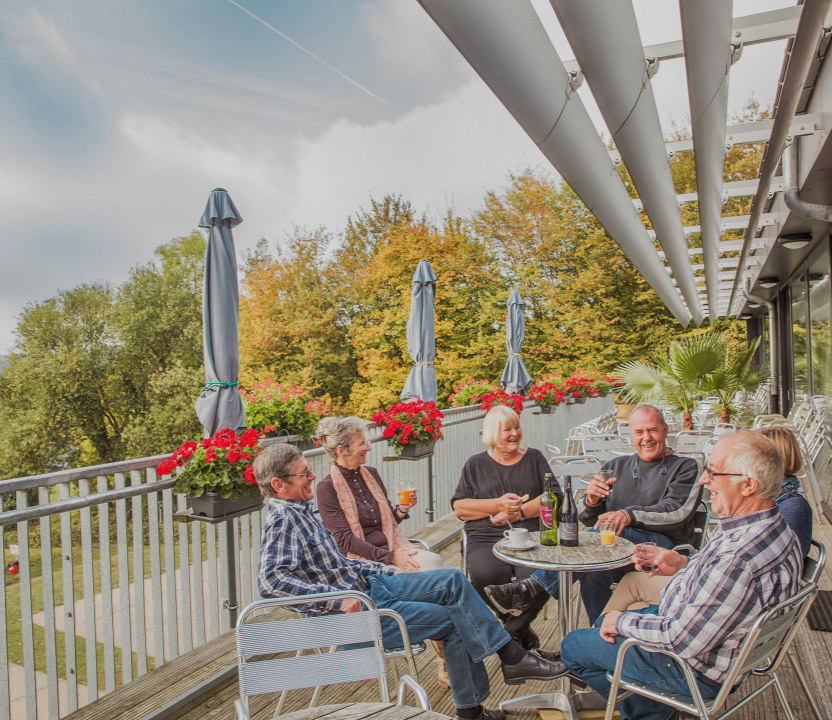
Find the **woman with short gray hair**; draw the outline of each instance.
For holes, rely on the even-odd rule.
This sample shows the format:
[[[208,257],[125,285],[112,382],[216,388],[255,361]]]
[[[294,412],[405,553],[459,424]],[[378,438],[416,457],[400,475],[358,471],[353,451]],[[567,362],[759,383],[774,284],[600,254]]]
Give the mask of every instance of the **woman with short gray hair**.
[[[389,502],[386,490],[377,470],[365,464],[370,445],[366,438],[366,422],[356,417],[328,417],[320,420],[316,437],[333,462],[329,474],[317,486],[317,501],[322,521],[336,539],[341,550],[345,555],[394,565],[405,571],[418,571],[442,566],[441,558],[434,553],[416,550],[399,529],[399,524],[409,517],[409,511],[416,503],[416,493],[412,492],[407,503],[393,505]]]
[[[350,557],[370,560],[396,566],[407,573],[444,567],[442,560],[438,554],[423,550],[416,550],[399,528],[399,524],[409,517],[408,512],[416,503],[416,492],[412,491],[406,504],[391,505],[384,485],[377,470],[365,464],[371,446],[366,437],[366,423],[357,417],[327,417],[319,422],[316,437],[333,462],[329,475],[317,485],[317,502],[322,522],[335,538],[342,553]],[[449,687],[441,643],[434,643],[438,664],[438,682],[445,687]]]
[[[505,563],[494,557],[492,551],[494,543],[501,539],[508,520],[514,527],[525,528],[533,532],[538,530],[538,516],[545,475],[551,471],[545,457],[537,449],[521,447],[522,431],[518,414],[507,406],[495,405],[487,413],[483,422],[482,441],[490,450],[472,456],[465,464],[457,487],[451,500],[453,510],[464,523],[467,538],[466,557],[469,579],[483,599],[491,604],[483,589],[487,586],[505,584],[514,578],[523,579],[531,575],[533,569]],[[545,593],[517,618],[498,613],[510,635],[528,650],[539,647],[539,639],[529,626],[547,599]],[[563,496],[560,487],[554,480],[552,490],[558,497]]]

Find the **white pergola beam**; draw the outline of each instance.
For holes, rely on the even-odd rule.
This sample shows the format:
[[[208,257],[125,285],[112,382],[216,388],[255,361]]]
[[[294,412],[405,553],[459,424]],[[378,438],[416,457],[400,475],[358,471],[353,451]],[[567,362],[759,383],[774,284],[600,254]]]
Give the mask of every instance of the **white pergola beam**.
[[[786,39],[793,37],[796,31],[801,11],[800,5],[734,18],[732,24],[732,37],[746,46]],[[685,57],[682,40],[678,40],[646,46],[643,48],[645,59],[661,61]],[[564,60],[564,67],[570,72],[581,71],[576,59]]]

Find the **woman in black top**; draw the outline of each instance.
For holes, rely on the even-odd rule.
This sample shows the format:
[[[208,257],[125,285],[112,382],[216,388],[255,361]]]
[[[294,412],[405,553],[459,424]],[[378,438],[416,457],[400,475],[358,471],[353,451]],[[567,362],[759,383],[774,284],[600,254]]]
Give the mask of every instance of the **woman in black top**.
[[[454,512],[464,521],[467,538],[466,562],[470,581],[487,603],[484,586],[527,578],[534,569],[504,563],[493,556],[492,547],[501,538],[509,520],[514,527],[526,527],[531,533],[538,530],[539,502],[545,475],[550,470],[547,461],[537,449],[521,447],[522,433],[519,417],[511,408],[497,405],[486,414],[483,425],[483,442],[491,449],[469,458],[462,470],[460,480],[451,501]],[[507,631],[526,648],[538,647],[539,642],[529,625],[547,600],[545,596],[518,617],[500,616]],[[560,487],[554,482],[553,491],[560,496]]]

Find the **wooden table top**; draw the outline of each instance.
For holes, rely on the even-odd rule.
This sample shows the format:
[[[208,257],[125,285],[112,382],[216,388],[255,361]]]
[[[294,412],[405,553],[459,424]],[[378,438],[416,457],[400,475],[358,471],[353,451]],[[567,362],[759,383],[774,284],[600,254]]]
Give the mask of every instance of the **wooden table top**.
[[[436,712],[424,710],[420,708],[389,703],[343,703],[345,704],[329,705],[303,709],[280,716],[280,720],[358,720],[366,718],[373,720],[451,720],[448,716]]]
[[[494,556],[514,564],[550,570],[562,570],[578,572],[596,571],[621,567],[630,563],[633,551],[633,543],[621,537],[616,537],[615,546],[602,546],[599,533],[581,529],[579,533],[579,543],[578,547],[550,546],[541,546],[535,538],[535,546],[527,550],[513,548],[506,545],[504,540],[497,542],[493,548]]]

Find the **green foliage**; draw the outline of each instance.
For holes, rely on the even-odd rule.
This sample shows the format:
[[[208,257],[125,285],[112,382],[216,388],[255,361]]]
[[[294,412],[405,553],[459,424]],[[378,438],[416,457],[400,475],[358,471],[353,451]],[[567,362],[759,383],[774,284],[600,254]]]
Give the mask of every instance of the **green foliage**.
[[[707,332],[672,342],[666,352],[656,352],[653,364],[636,361],[626,362],[615,371],[625,380],[624,400],[630,402],[656,402],[668,405],[671,409],[684,415],[686,427],[692,427],[691,415],[702,398],[712,395],[719,396],[723,410],[722,420],[729,420],[732,400],[739,390],[754,390],[762,379],[752,363],[758,340],[747,347],[734,348],[725,333]]]
[[[106,283],[81,284],[46,301],[25,306],[16,328],[16,344],[0,377],[0,440],[17,450],[0,458],[0,476],[5,478],[47,472],[67,467],[120,460],[130,455],[157,454],[185,431],[192,436],[193,423],[183,418],[182,406],[188,401],[192,408],[201,384],[194,369],[201,366],[201,277],[205,243],[200,234],[196,233],[158,247],[155,262],[134,269],[126,283],[117,291]],[[188,392],[186,385],[191,378],[197,381]]]
[[[330,406],[325,400],[313,399],[309,391],[300,386],[284,386],[270,378],[262,382],[255,383],[249,391],[241,391],[247,424],[251,427],[261,430],[268,428],[279,434],[283,432],[306,439],[313,437],[318,423],[322,417],[330,412]]]
[[[405,337],[413,270],[422,257],[430,261],[438,277],[435,313],[438,397],[448,397],[462,377],[496,383],[505,363],[506,299],[513,288],[522,293],[526,312],[526,339],[522,352],[529,373],[537,377],[587,366],[606,374],[625,362],[631,392],[664,399],[689,413],[703,387],[690,384],[691,373],[709,378],[711,392],[728,396],[732,385],[755,382],[748,363],[706,365],[702,335],[721,330],[731,359],[746,345],[736,322],[718,320],[706,328],[684,331],[574,192],[545,172],[531,169],[510,177],[505,188],[486,194],[481,208],[464,218],[451,211],[438,221],[417,213],[407,200],[395,194],[372,200],[346,220],[343,232],[298,228],[274,247],[262,240],[243,262],[240,322],[241,383],[247,387],[272,376],[285,386],[303,386],[311,396],[331,399],[337,410],[365,416],[396,402],[412,364]],[[0,458],[0,478],[31,474],[77,465],[158,453],[175,441],[199,433],[193,406],[202,383],[201,294],[205,241],[198,232],[159,246],[151,263],[135,268],[119,289],[103,283],[83,284],[23,309],[17,329],[17,343],[6,366],[0,369],[0,441],[15,451]],[[725,180],[753,178],[763,147],[737,144],[726,157]],[[300,403],[267,420],[249,407],[249,423],[291,425],[299,435],[309,435],[313,423]],[[695,164],[690,153],[678,153],[671,167],[677,192],[696,192]],[[723,209],[728,216],[748,213],[748,198],[730,198]],[[824,383],[832,360],[813,354],[822,369],[811,369],[816,386]],[[741,120],[762,120],[766,114],[752,100]],[[697,224],[695,202],[681,208],[684,224]],[[619,170],[626,187],[635,192],[623,165]],[[798,355],[795,365],[808,376],[805,360]],[[690,135],[677,130],[672,140]]]
[[[460,381],[454,386],[454,391],[448,398],[448,402],[451,407],[460,407],[478,404],[481,400],[484,394],[495,391],[499,389],[499,385],[493,381],[468,379]]]

